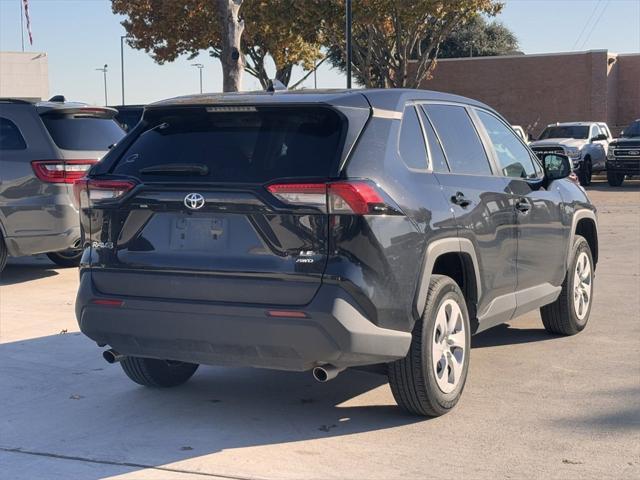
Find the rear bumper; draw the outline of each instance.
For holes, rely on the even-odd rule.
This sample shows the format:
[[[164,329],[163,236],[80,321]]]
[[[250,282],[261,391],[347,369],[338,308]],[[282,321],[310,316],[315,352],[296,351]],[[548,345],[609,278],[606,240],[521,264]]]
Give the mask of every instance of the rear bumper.
[[[387,362],[406,356],[411,340],[411,333],[380,328],[369,321],[346,292],[337,286],[323,285],[309,305],[294,308],[305,312],[309,318],[279,318],[267,316],[265,307],[238,305],[169,301],[131,297],[116,297],[124,302],[118,307],[94,304],[95,299],[106,298],[94,289],[89,271],[82,274],[76,304],[76,314],[81,331],[100,345],[108,345],[124,355],[167,359],[212,365],[249,366],[287,370],[308,370],[317,365],[330,364],[339,368]]]
[[[67,250],[75,245],[81,237],[81,231],[79,226],[74,226],[62,233],[52,234],[21,236],[6,237],[6,242],[9,254],[12,256],[22,256]]]

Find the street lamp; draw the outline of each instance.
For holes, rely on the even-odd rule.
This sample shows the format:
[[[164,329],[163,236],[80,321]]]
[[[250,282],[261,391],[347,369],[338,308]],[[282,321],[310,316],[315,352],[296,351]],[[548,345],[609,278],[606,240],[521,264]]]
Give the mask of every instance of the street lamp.
[[[103,72],[104,83],[104,87],[105,105],[106,106],[108,105],[107,88],[107,77],[106,77],[108,66],[106,63],[102,68],[96,68],[96,71],[100,71]]]
[[[346,65],[347,85],[347,89],[351,89],[352,83],[352,9],[351,0],[347,0],[345,5],[346,9],[346,23],[345,27],[346,45]]]
[[[121,37],[120,35],[121,65],[121,83],[122,101],[121,105],[125,105],[125,84],[124,61],[124,41],[127,37],[127,35],[122,35]]]
[[[197,68],[198,68],[199,72],[200,92],[202,95],[203,91],[203,84],[202,73],[204,66],[202,63],[193,63],[195,64],[190,64],[193,66]]]

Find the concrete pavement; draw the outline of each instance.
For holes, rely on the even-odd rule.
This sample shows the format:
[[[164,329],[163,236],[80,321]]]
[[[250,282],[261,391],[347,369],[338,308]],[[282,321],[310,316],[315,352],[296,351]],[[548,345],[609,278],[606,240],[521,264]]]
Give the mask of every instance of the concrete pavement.
[[[458,478],[569,479],[640,478],[640,181],[628,182],[620,189],[611,189],[598,180],[589,192],[599,209],[601,254],[597,272],[595,301],[589,326],[578,336],[567,338],[546,335],[536,312],[474,337],[469,379],[462,399],[455,411],[438,419],[413,418],[396,409],[385,377],[349,370],[327,384],[316,384],[309,374],[247,369],[201,368],[186,386],[170,390],[149,390],[131,383],[119,367],[102,361],[99,348],[80,334],[72,312],[78,273],[73,269],[56,269],[44,259],[13,259],[0,282],[0,470],[6,479],[229,479],[333,479]]]

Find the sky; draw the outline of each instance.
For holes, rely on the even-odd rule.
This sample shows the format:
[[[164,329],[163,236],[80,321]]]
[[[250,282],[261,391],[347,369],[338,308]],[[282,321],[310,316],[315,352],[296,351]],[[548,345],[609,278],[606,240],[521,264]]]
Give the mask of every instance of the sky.
[[[110,0],[29,0],[34,43],[30,46],[25,36],[25,51],[48,53],[50,94],[63,94],[69,99],[97,104],[104,104],[103,74],[95,69],[107,64],[108,99],[110,104],[121,104],[120,36],[126,34],[120,23],[123,18],[112,13]],[[617,53],[640,53],[640,0],[506,0],[506,6],[497,18],[513,31],[519,39],[520,49],[527,54],[605,49]],[[144,51],[137,51],[125,46],[124,58],[126,104],[146,103],[179,95],[199,92],[198,70],[190,64],[199,62],[204,64],[203,81],[205,91],[220,91],[222,87],[220,63],[204,52],[191,61],[183,57],[169,64],[158,65]],[[20,15],[21,0],[0,0],[0,51],[21,51]],[[339,72],[324,65],[317,71],[318,88],[344,87],[346,78]],[[260,84],[252,77],[245,73],[243,89],[260,89]],[[312,75],[303,85],[308,88],[314,88]],[[304,74],[298,69],[291,78],[294,82]]]

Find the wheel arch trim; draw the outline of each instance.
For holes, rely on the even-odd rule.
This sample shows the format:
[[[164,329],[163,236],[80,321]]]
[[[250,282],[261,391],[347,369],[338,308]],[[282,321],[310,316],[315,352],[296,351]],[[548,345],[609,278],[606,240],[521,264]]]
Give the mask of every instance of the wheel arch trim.
[[[480,272],[477,255],[473,244],[469,239],[452,237],[435,240],[427,246],[424,258],[421,276],[420,276],[414,304],[415,309],[414,314],[418,319],[422,313],[426,305],[427,295],[431,276],[436,262],[442,255],[451,253],[467,255],[471,260],[473,267],[475,279],[476,295],[476,300],[480,300],[482,291]]]
[[[574,212],[572,219],[571,229],[569,238],[569,242],[567,246],[567,250],[565,266],[567,270],[570,264],[573,251],[573,245],[575,241],[577,227],[579,222],[584,219],[587,219],[592,221],[594,225],[596,237],[596,245],[597,247],[598,225],[596,213],[592,210],[586,209],[579,209]],[[591,252],[595,259],[598,257],[597,252]]]

